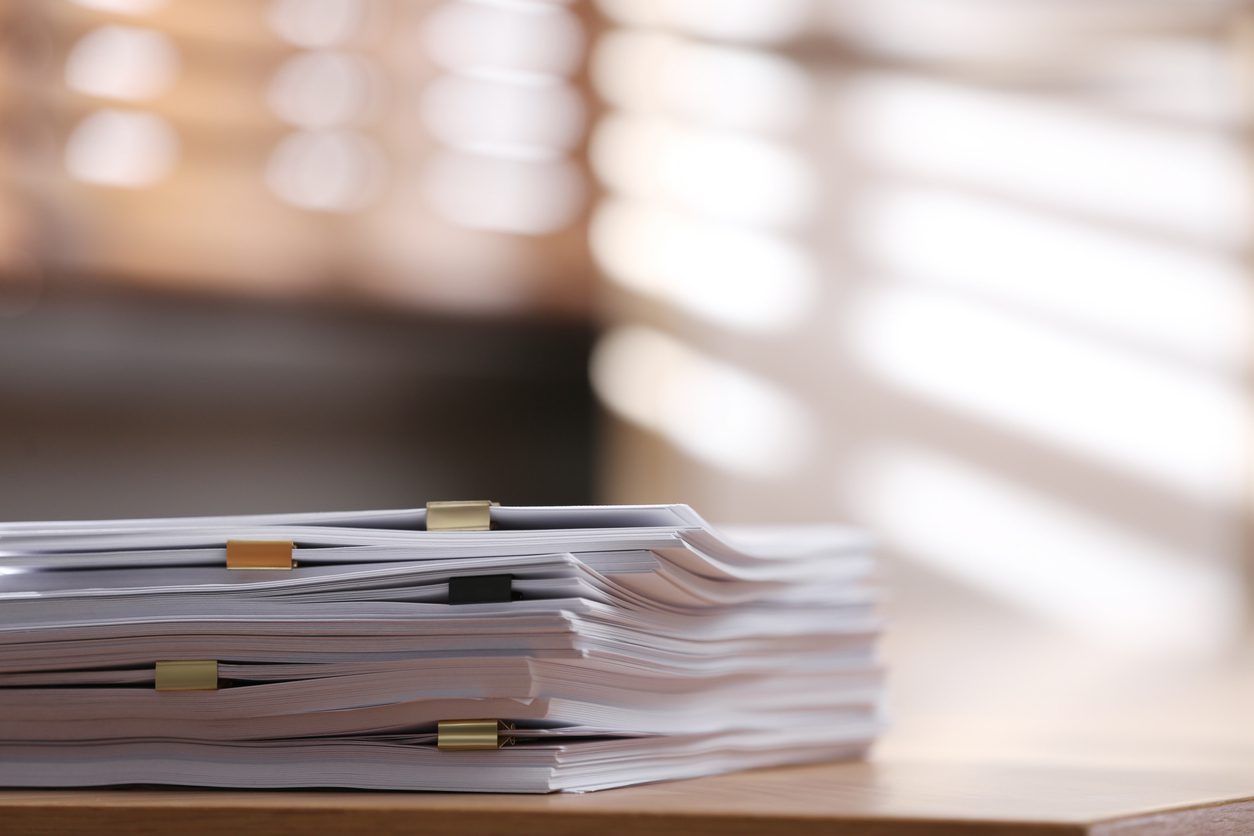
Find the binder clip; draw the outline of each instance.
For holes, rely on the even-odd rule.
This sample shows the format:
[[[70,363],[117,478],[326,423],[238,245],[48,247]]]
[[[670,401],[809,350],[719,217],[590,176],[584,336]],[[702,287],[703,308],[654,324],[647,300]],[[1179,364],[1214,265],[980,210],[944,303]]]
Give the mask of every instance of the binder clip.
[[[297,564],[293,557],[295,546],[292,541],[256,541],[228,540],[226,550],[227,554],[226,563],[228,569],[237,570],[292,570]]]
[[[510,723],[494,719],[476,719],[474,720],[446,720],[438,722],[437,733],[437,748],[442,751],[460,751],[497,749],[515,743],[515,738],[506,734],[514,729]]]
[[[505,603],[515,600],[520,596],[514,592],[512,587],[513,575],[509,574],[466,576],[451,577],[448,582],[448,601],[450,605],[497,603]]]
[[[156,661],[155,666],[154,685],[155,691],[201,691],[218,689],[218,662],[214,660],[173,660],[171,661]]]
[[[475,500],[473,501],[450,501],[430,502],[426,503],[426,531],[486,531],[491,529],[491,507],[500,505],[489,500]]]

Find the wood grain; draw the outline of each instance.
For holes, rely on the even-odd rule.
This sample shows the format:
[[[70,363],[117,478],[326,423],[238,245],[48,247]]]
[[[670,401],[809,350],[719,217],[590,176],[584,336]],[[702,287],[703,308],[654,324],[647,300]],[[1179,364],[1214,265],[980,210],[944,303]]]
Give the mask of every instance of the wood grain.
[[[1098,836],[1179,836],[1186,833],[1254,833],[1254,769],[1238,773],[973,764],[870,762],[769,770],[579,795],[522,796],[344,792],[256,792],[141,789],[0,792],[0,831],[17,834],[91,833],[147,835],[250,834],[444,834],[538,836],[596,833],[655,836],[720,834],[774,836],[804,836],[838,833],[848,836],[1091,834]]]

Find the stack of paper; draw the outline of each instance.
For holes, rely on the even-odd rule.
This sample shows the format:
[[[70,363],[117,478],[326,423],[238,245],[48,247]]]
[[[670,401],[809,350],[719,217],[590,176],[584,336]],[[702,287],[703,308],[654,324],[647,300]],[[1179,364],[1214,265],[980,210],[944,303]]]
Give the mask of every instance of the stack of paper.
[[[769,765],[859,756],[877,733],[881,677],[872,648],[877,633],[867,540],[857,532],[827,526],[716,532],[687,506],[489,507],[487,503],[447,503],[424,510],[81,522],[0,524],[0,786],[74,786],[147,783],[240,787],[313,787],[516,792],[579,791]]]

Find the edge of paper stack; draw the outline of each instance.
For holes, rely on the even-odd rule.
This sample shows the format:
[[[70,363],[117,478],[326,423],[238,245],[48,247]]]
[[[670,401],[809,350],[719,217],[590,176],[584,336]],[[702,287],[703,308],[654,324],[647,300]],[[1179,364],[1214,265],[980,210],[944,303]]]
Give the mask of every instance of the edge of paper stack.
[[[258,788],[311,787],[500,792],[584,791],[748,768],[862,756],[879,730],[882,677],[873,646],[879,630],[869,542],[859,531],[827,526],[716,531],[686,506],[488,507],[488,503],[448,503],[415,510],[166,519],[0,524],[0,785],[38,787],[162,784]]]

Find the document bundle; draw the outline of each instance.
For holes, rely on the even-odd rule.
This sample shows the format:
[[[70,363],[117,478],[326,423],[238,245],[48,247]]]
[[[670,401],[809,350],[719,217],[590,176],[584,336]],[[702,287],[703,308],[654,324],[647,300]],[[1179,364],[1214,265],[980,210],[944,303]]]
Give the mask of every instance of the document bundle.
[[[164,784],[251,788],[316,787],[489,792],[584,791],[769,765],[858,757],[878,732],[882,677],[873,648],[878,631],[872,561],[864,534],[831,526],[715,530],[686,506],[503,507],[487,502],[446,502],[412,510],[159,519],[0,524],[0,785],[34,787]]]

